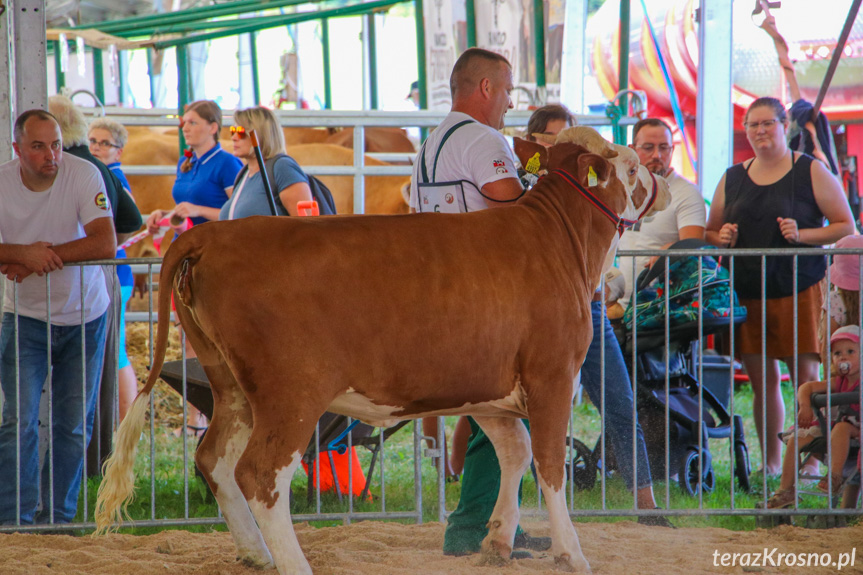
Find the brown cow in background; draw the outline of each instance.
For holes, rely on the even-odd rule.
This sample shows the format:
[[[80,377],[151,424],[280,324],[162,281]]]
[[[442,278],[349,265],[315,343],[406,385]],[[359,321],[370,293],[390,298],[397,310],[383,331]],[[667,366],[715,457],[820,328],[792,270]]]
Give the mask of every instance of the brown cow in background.
[[[123,165],[155,165],[176,166],[179,160],[178,142],[175,128],[161,132],[144,128],[132,131],[123,153]],[[291,132],[290,140],[317,139],[318,143],[288,144],[287,153],[294,157],[301,166],[353,166],[353,152],[348,148],[330,143],[319,143],[331,136],[326,130],[315,128],[284,128],[286,133]],[[408,207],[401,191],[403,185],[410,180],[409,176],[370,176],[365,178],[366,194],[365,213],[374,214],[407,213]],[[175,178],[173,175],[156,176],[127,175],[138,206],[143,214],[148,214],[157,209],[169,209],[175,205],[171,193]],[[329,187],[334,197],[338,213],[343,214],[353,213],[353,178],[346,176],[320,176],[321,180]],[[365,163],[370,166],[383,166],[391,164],[366,156]],[[221,139],[222,147],[229,152],[233,149],[229,139]]]
[[[288,154],[292,155],[301,166],[353,166],[353,153],[350,148],[323,142],[332,136],[331,132],[321,128],[283,128],[288,144]],[[131,127],[129,140],[123,152],[123,164],[128,166],[143,165],[153,165],[176,166],[179,160],[178,136],[175,128],[158,129]],[[392,214],[405,213],[409,211],[404,191],[410,180],[410,176],[367,176],[365,180],[365,214]],[[132,175],[126,174],[141,214],[148,214],[158,209],[169,210],[175,205],[171,194],[175,175]],[[353,214],[353,178],[348,176],[321,176],[320,178],[331,191],[339,214]],[[152,257],[158,255],[150,239],[146,239],[126,249],[129,257]],[[366,156],[365,161],[368,166],[383,166],[391,164]],[[221,144],[226,151],[232,151],[231,139],[223,137]],[[384,129],[386,138],[392,135],[390,129]],[[384,144],[375,144],[374,149],[380,149]],[[371,128],[367,128],[367,140],[369,131],[376,132]],[[290,143],[303,141],[312,143]],[[171,241],[167,239],[164,247]]]

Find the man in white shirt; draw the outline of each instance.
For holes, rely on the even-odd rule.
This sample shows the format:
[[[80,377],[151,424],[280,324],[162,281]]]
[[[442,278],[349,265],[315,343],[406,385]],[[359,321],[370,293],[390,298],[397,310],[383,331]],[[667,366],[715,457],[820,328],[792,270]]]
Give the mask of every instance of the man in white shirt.
[[[461,213],[510,205],[524,194],[512,150],[499,130],[503,128],[505,115],[513,106],[510,94],[514,87],[511,66],[503,56],[478,48],[470,48],[461,55],[454,66],[450,80],[453,105],[450,113],[428,138],[421,148],[411,181],[410,207],[412,212],[438,212]],[[460,500],[457,509],[449,516],[444,543],[444,553],[448,555],[463,555],[479,552],[482,540],[488,533],[487,525],[496,502],[500,484],[500,467],[492,444],[475,422],[469,417],[471,432],[466,453]],[[551,546],[550,538],[530,537],[519,528],[514,543],[513,558],[530,557],[530,552],[519,549],[546,550]],[[423,433],[436,437],[437,431],[433,421],[425,420]]]
[[[619,246],[620,250],[664,249],[679,240],[692,238],[703,239],[706,222],[706,212],[704,200],[697,186],[676,173],[671,166],[673,148],[672,131],[669,125],[657,118],[646,118],[636,123],[633,130],[633,142],[630,146],[638,155],[641,163],[656,175],[666,178],[672,198],[670,206],[647,220],[640,222],[623,234]],[[626,293],[619,302],[625,308],[631,296],[633,285],[633,257],[620,257],[619,265],[626,282]],[[636,278],[650,261],[650,256],[634,258]]]
[[[60,127],[52,115],[42,110],[29,110],[16,119],[13,145],[17,158],[0,166],[0,231],[4,243],[0,245],[0,271],[7,277],[0,337],[0,381],[4,397],[0,444],[0,524],[68,523],[76,516],[85,445],[92,429],[95,401],[102,366],[106,328],[105,314],[109,300],[101,266],[67,266],[63,264],[113,258],[117,247],[111,209],[99,171],[88,162],[63,154]],[[38,414],[43,385],[47,378],[51,395],[52,448],[39,475]],[[48,281],[39,277],[51,271]],[[40,493],[42,506],[37,516]]]

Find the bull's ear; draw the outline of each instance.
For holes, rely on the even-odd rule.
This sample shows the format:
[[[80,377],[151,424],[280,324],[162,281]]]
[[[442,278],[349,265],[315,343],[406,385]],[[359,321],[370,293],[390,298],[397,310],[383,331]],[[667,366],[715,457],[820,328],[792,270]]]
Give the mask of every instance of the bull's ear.
[[[547,169],[548,161],[548,149],[540,144],[535,142],[528,141],[514,136],[514,150],[522,165],[526,171],[535,174]]]
[[[609,176],[611,165],[606,159],[599,155],[591,153],[586,153],[581,155],[577,158],[578,166],[578,178],[581,183],[587,187],[593,187],[606,182]]]

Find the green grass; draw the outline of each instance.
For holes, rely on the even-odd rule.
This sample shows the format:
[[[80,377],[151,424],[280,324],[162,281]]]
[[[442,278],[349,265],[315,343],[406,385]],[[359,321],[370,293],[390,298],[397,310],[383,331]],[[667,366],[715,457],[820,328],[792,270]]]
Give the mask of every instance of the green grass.
[[[137,520],[185,518],[205,518],[218,517],[218,507],[203,481],[195,476],[193,462],[195,439],[188,439],[188,507],[184,495],[183,440],[157,427],[155,438],[155,472],[153,479],[156,496],[155,516],[151,510],[150,435],[142,437],[136,462],[136,497],[129,507],[130,516]],[[411,424],[397,433],[385,444],[386,483],[385,488],[386,512],[415,511],[414,496],[413,433]],[[716,479],[715,491],[703,496],[703,509],[731,509],[730,440],[711,440],[710,445]],[[735,391],[735,411],[743,417],[752,470],[761,468],[760,454],[752,414],[752,392],[746,385]],[[755,529],[755,518],[751,516],[708,516],[697,514],[672,518],[675,525],[690,527],[720,527],[737,530]],[[574,426],[572,435],[591,447],[595,445],[601,431],[600,419],[594,406],[584,404],[574,407]],[[667,501],[665,477],[654,477],[654,489],[657,502],[661,507],[671,509],[699,509],[699,499],[683,493],[676,481],[669,482]],[[421,466],[423,493],[423,520],[427,522],[438,520],[437,473],[430,460],[424,457]],[[619,476],[612,474],[606,481],[606,509],[632,510],[632,497]],[[317,510],[316,501],[309,505],[306,498],[307,479],[303,470],[299,468],[292,485],[292,513],[297,514],[314,514]],[[586,491],[575,490],[573,508],[577,510],[602,510],[602,491],[598,477],[596,487]],[[373,501],[354,500],[354,512],[381,512],[380,460],[372,484]],[[529,472],[523,484],[523,508],[529,513],[537,508],[537,486]],[[348,511],[347,499],[340,503],[332,493],[321,493],[321,509],[322,513],[344,513]],[[742,492],[735,482],[734,508],[751,510],[763,496]],[[455,510],[460,493],[460,482],[445,487],[447,511]],[[90,521],[99,480],[91,479],[87,484]],[[206,532],[226,529],[221,525],[182,526],[190,531]],[[802,507],[825,507],[825,498],[804,497]],[[610,521],[633,520],[633,517],[581,517],[579,521]],[[371,454],[367,449],[357,448],[362,468],[367,470]],[[783,391],[787,405],[793,405],[791,386],[785,383]],[[153,533],[161,528],[128,528],[136,534]],[[449,438],[457,418],[445,418]],[[340,520],[311,522],[317,526],[339,524]],[[786,414],[786,425],[791,423],[793,414],[789,408]]]

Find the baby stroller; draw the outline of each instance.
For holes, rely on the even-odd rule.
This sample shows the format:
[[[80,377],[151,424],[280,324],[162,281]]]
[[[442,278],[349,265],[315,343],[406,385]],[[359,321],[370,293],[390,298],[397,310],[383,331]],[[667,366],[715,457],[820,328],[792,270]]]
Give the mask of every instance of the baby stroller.
[[[703,337],[715,333],[746,320],[746,312],[731,289],[729,275],[712,256],[669,257],[669,285],[665,286],[665,258],[661,258],[640,276],[637,285],[637,306],[629,305],[617,334],[626,358],[632,357],[634,340],[636,351],[635,374],[632,363],[627,361],[631,378],[637,382],[637,413],[644,433],[652,477],[676,476],[682,490],[691,495],[711,492],[716,484],[708,439],[728,439],[732,441],[734,456],[734,473],[741,489],[748,492],[750,464],[741,415],[731,417],[725,404],[717,396],[729,397],[731,390],[730,377],[720,377],[721,386],[716,394],[696,380],[700,314]],[[683,240],[672,245],[669,249],[710,249],[709,245],[697,240]],[[666,371],[666,313],[669,327],[667,341],[668,366]],[[666,407],[668,414],[668,436],[666,440]],[[666,395],[666,372],[668,380],[668,390]],[[666,311],[666,290],[669,305]],[[699,301],[699,283],[702,297]]]

